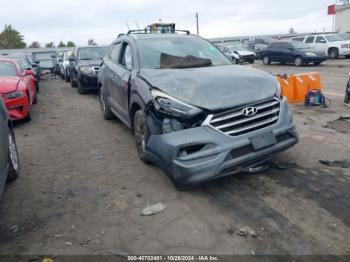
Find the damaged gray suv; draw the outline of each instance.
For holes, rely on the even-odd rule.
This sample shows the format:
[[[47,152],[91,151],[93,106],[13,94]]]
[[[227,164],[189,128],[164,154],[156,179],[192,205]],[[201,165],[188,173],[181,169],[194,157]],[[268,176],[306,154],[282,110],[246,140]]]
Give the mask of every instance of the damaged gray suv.
[[[178,188],[185,188],[203,182],[239,172],[259,169],[261,165],[276,154],[293,146],[298,142],[298,138],[292,116],[292,111],[285,98],[281,97],[278,83],[273,76],[262,71],[247,67],[235,65],[211,43],[195,35],[174,33],[170,34],[148,34],[137,32],[130,32],[126,35],[122,35],[111,45],[100,70],[98,80],[100,91],[100,103],[103,116],[107,120],[116,117],[129,127],[135,136],[137,149],[141,160],[147,163],[154,163],[161,167]]]

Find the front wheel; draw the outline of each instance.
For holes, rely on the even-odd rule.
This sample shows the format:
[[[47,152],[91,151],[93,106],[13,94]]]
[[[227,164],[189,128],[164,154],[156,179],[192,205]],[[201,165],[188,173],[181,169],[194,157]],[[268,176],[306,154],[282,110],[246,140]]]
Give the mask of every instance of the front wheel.
[[[150,131],[148,123],[145,114],[143,110],[139,110],[135,113],[133,125],[134,129],[134,133],[136,142],[136,146],[138,151],[139,157],[143,162],[147,164],[151,164],[151,162],[147,157],[145,152],[146,144],[150,136]]]
[[[75,88],[76,86],[77,88],[77,79],[76,81],[77,77],[74,77],[73,74],[70,80],[72,81],[70,81],[71,85],[71,87]]]
[[[266,55],[263,57],[263,64],[265,65],[269,65],[271,62],[270,58]]]
[[[20,174],[20,168],[18,152],[13,131],[9,128],[8,129],[8,142],[9,146],[8,151],[8,156],[9,170],[7,180],[10,181],[16,180]]]
[[[86,91],[81,84],[78,78],[77,80],[77,86],[78,92],[81,96],[82,95],[86,93]]]
[[[236,58],[233,57],[232,60],[234,64],[240,64],[240,61]]]
[[[304,63],[302,57],[298,56],[297,56],[294,61],[294,65],[297,67],[299,67],[303,65]]]

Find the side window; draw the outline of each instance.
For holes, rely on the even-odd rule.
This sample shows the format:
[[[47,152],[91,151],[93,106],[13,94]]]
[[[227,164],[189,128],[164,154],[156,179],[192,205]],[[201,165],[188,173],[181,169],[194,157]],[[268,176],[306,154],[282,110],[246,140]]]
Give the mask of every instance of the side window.
[[[115,45],[111,47],[109,54],[109,58],[110,58],[112,62],[117,64],[118,62],[119,55],[120,51],[121,43],[119,43],[115,44]]]
[[[314,36],[309,36],[308,38],[307,36],[306,43],[313,43],[315,38]]]
[[[120,64],[121,64],[127,68],[127,69],[131,70],[133,66],[132,54],[130,45],[126,43],[123,43],[123,52],[121,54],[120,60]]]
[[[318,36],[316,39],[316,43],[326,43],[326,41],[324,37],[322,36]]]

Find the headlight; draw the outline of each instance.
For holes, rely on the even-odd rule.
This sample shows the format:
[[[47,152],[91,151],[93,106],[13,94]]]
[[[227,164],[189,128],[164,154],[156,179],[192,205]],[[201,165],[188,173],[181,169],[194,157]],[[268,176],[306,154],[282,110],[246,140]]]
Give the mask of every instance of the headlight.
[[[6,98],[10,98],[9,99],[13,98],[17,98],[22,96],[24,95],[20,92],[16,91],[14,92],[9,93],[2,95]]]
[[[160,91],[158,90],[151,90],[154,102],[154,106],[156,110],[161,112],[172,116],[186,118],[190,118],[201,113],[203,111],[202,110],[196,107],[187,104]]]
[[[312,52],[306,52],[306,55],[309,56],[316,56],[316,54]]]
[[[91,68],[91,67],[82,66],[81,68],[80,66],[80,70],[82,73],[89,74],[93,72]]]

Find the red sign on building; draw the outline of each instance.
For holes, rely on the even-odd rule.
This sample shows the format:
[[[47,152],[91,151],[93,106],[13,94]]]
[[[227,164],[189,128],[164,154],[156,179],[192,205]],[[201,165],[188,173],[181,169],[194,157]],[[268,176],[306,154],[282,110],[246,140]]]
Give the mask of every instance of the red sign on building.
[[[335,9],[336,5],[331,5],[329,6],[328,7],[328,15],[335,15],[336,13],[336,7]]]

